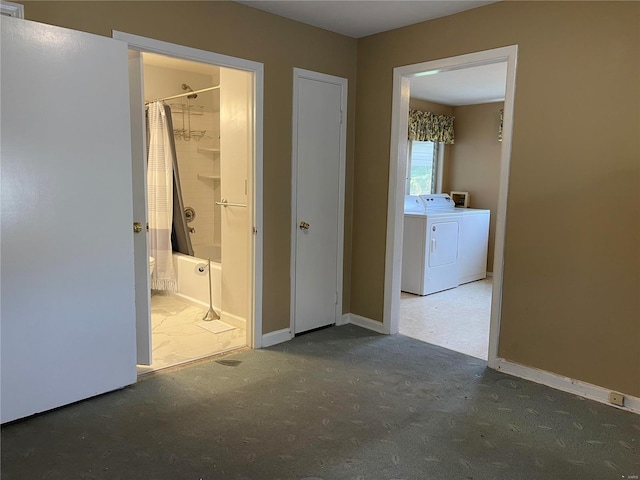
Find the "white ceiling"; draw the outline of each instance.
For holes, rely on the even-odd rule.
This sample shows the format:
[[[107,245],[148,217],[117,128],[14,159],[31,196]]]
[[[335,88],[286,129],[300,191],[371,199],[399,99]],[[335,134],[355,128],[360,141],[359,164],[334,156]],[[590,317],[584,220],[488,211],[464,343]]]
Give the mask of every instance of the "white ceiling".
[[[261,1],[239,1],[241,3],[323,28],[356,37],[387,30],[428,19],[450,14],[494,2],[486,1],[452,1],[448,0],[432,1],[384,1],[371,1],[367,0],[343,1],[297,0],[279,1],[263,0]],[[452,106],[468,105],[500,101],[504,99],[506,82],[506,62],[479,66],[411,78],[411,97]],[[145,64],[151,64],[179,70],[212,75],[216,74],[219,68],[211,65],[192,62],[154,54],[144,54]]]
[[[307,24],[352,37],[358,38],[453,14],[493,3],[500,0],[479,1],[473,0],[335,0],[234,0],[239,3]],[[506,80],[506,63],[502,63],[441,73],[413,78],[411,82],[411,97],[418,98],[453,106],[487,103],[504,99]]]
[[[415,76],[410,79],[410,98],[417,98],[451,106],[469,105],[502,101],[505,97],[507,62],[497,63],[454,70],[421,76]]]
[[[345,0],[341,1],[331,0],[236,0],[237,2],[284,17],[352,37],[358,38],[457,13],[493,3],[500,0],[430,0]]]

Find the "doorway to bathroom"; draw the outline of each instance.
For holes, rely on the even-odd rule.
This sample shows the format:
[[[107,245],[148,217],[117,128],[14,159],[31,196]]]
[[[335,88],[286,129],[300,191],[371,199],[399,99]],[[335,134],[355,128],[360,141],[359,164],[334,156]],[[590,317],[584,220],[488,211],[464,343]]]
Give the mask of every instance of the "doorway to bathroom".
[[[113,35],[129,44],[134,192],[134,219],[146,227],[146,235],[135,235],[136,272],[137,362],[139,375],[244,347],[259,347],[261,342],[260,302],[261,238],[261,146],[262,64],[118,32]]]

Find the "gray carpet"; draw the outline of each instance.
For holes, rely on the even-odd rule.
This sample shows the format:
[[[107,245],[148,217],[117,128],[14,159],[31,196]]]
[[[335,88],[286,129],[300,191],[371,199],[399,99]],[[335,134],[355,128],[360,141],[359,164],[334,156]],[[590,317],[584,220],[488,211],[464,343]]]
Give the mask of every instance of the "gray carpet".
[[[373,479],[622,479],[640,475],[640,416],[489,370],[482,361],[398,335],[380,336],[351,325],[321,330],[268,349],[242,352],[149,376],[134,386],[2,427],[2,479],[119,479],[170,480]]]

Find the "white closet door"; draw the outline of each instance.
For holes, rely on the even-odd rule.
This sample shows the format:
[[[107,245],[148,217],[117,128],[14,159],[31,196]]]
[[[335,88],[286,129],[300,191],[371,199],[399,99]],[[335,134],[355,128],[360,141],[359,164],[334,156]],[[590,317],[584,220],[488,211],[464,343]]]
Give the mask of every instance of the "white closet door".
[[[345,154],[343,114],[346,109],[346,80],[306,71],[295,77],[294,98],[294,137],[295,202],[293,247],[295,251],[294,264],[294,330],[296,334],[335,323],[340,315],[340,278],[342,274],[342,257],[340,253],[343,240],[341,229],[343,215],[341,206],[343,165],[341,160]]]
[[[4,16],[1,25],[1,188],[2,202],[1,287],[1,421],[6,422],[122,387],[136,381],[133,233],[129,101],[126,44],[112,39]]]

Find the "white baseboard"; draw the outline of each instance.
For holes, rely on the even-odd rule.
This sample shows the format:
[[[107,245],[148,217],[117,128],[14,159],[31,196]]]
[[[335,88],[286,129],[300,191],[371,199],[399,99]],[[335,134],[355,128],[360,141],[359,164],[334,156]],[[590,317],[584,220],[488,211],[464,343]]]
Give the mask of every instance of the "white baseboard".
[[[246,328],[246,319],[223,311],[220,314],[220,320],[224,322],[237,328],[244,329]]]
[[[262,343],[261,348],[265,348],[281,343],[291,340],[292,336],[291,331],[289,328],[282,329],[262,335]]]
[[[625,394],[622,392],[625,397],[624,407],[620,407],[609,402],[609,393],[613,390],[572,379],[564,376],[530,367],[525,366],[499,358],[497,360],[496,370],[501,372],[548,386],[563,391],[606,404],[610,406],[635,413],[640,414],[640,398]]]
[[[342,316],[337,318],[335,325],[338,326],[340,326],[345,325],[349,323],[349,318],[350,314],[348,313],[344,313],[346,314],[342,314]]]
[[[350,323],[363,328],[371,330],[378,333],[384,334],[388,334],[389,332],[385,330],[385,327],[382,322],[380,322],[364,317],[351,313],[342,315],[344,320],[347,316],[345,323]]]

